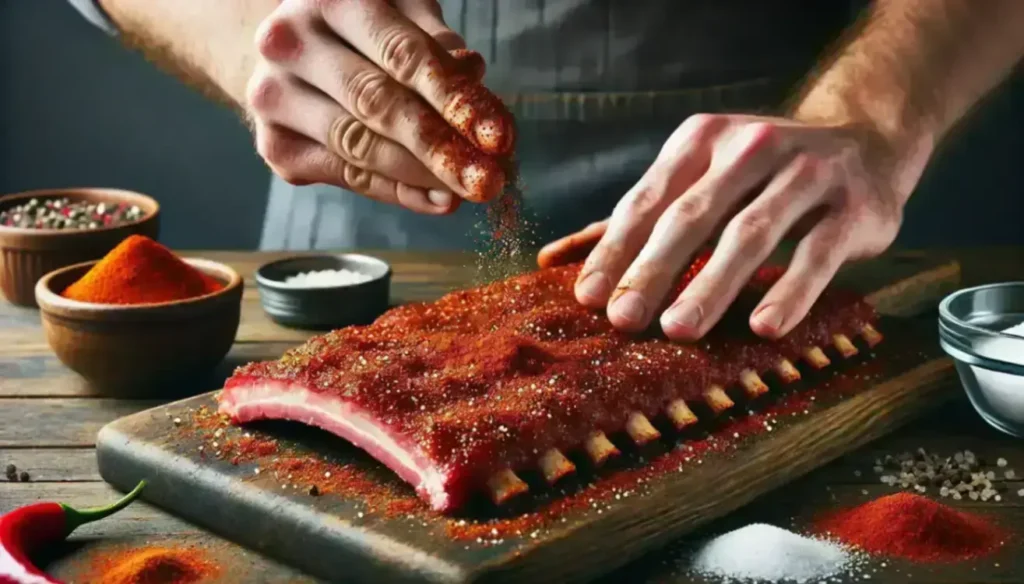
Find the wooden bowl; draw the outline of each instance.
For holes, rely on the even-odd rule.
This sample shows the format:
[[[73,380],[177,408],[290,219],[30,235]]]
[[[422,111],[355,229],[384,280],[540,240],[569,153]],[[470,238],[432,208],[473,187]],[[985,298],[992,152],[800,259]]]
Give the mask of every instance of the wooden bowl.
[[[225,284],[219,291],[189,300],[137,305],[114,305],[85,303],[61,297],[60,293],[87,272],[97,262],[93,261],[65,267],[45,275],[36,285],[35,293],[48,343],[62,363],[86,379],[97,393],[119,397],[159,397],[189,394],[190,388],[183,382],[209,373],[222,361],[234,342],[239,327],[244,280],[229,266],[203,259],[184,259],[191,265]]]
[[[0,210],[10,208],[34,198],[66,197],[72,200],[99,203],[125,203],[138,206],[144,212],[141,220],[115,226],[86,230],[39,229],[0,226],[0,289],[10,303],[25,306],[36,306],[35,285],[42,276],[65,266],[102,258],[129,235],[138,234],[157,239],[159,232],[159,204],[152,198],[136,192],[114,189],[92,188],[71,188],[29,191],[0,197]]]

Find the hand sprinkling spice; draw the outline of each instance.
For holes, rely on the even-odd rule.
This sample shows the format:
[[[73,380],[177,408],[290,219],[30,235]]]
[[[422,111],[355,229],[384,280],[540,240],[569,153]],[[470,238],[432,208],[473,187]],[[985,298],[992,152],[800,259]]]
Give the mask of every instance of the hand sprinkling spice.
[[[144,213],[138,206],[121,203],[97,203],[86,201],[73,201],[65,196],[60,198],[34,198],[23,204],[0,211],[0,226],[37,229],[82,230],[116,226],[137,221],[143,218]]]

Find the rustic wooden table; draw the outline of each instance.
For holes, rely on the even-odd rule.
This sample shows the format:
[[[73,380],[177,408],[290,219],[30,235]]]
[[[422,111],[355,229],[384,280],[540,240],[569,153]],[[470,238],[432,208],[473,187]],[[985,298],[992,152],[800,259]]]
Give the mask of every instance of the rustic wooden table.
[[[156,405],[155,401],[110,399],[91,395],[88,387],[53,356],[44,337],[37,311],[0,303],[0,465],[14,464],[31,474],[31,482],[0,482],[0,513],[38,500],[54,500],[85,507],[111,501],[118,495],[99,478],[94,457],[94,437],[102,425],[121,416]],[[874,459],[883,453],[897,453],[918,448],[946,454],[969,448],[989,461],[1003,457],[1024,476],[1024,450],[1019,442],[985,426],[962,397],[907,427],[768,496],[704,530],[707,534],[759,520],[784,525],[794,517],[805,517],[831,505],[863,501],[889,491],[871,470]],[[135,504],[120,515],[85,528],[48,560],[51,572],[72,582],[88,582],[90,566],[98,556],[120,547],[163,543],[203,545],[227,567],[216,582],[313,582],[295,571],[234,545],[145,504]],[[258,266],[291,253],[196,252],[187,253],[232,264],[247,279],[237,343],[219,370],[193,387],[195,393],[216,388],[235,365],[252,360],[275,358],[287,348],[305,339],[309,334],[274,325],[261,310],[252,274]],[[393,303],[430,299],[468,282],[475,270],[466,256],[459,254],[380,253],[394,266]],[[1024,582],[1024,555],[1020,544],[1011,542],[998,556],[970,564],[937,569],[910,567],[894,562],[873,566],[872,580],[887,582]],[[988,248],[929,252],[961,259],[965,285],[1024,278],[1024,249]],[[680,567],[688,545],[702,534],[696,534],[687,541],[648,556],[609,576],[606,581],[689,582],[694,579]],[[1012,529],[1024,534],[1024,497],[1017,495],[1024,482],[1008,482],[1001,502],[959,502],[959,506],[987,512]]]

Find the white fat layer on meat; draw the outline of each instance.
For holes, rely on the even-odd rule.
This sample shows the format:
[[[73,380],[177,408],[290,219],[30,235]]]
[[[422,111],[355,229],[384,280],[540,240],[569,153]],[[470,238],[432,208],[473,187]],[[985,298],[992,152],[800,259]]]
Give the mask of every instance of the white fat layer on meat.
[[[448,496],[444,489],[444,477],[434,469],[420,465],[410,451],[401,447],[386,431],[346,402],[324,397],[301,386],[270,382],[263,382],[227,389],[222,404],[227,414],[245,419],[285,419],[319,427],[343,437],[356,446],[365,450],[381,450],[399,465],[415,473],[418,480],[417,488],[425,490],[434,506],[441,507],[445,506]],[[273,416],[253,415],[251,410],[264,411],[269,407],[282,409]]]

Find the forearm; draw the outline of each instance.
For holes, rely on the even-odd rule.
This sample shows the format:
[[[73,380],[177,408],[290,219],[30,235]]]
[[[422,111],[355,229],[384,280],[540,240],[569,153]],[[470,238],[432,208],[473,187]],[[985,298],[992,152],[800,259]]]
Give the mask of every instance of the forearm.
[[[1024,54],[1024,2],[1019,0],[876,0],[864,24],[817,78],[808,85],[794,111],[798,119],[871,127],[897,158],[923,148],[928,150],[988,92],[1008,75]]]
[[[246,84],[254,68],[257,55],[254,38],[259,23],[278,5],[277,0],[145,0],[99,0],[102,6],[117,26],[126,44],[143,52],[149,59],[211,97],[242,110]]]

